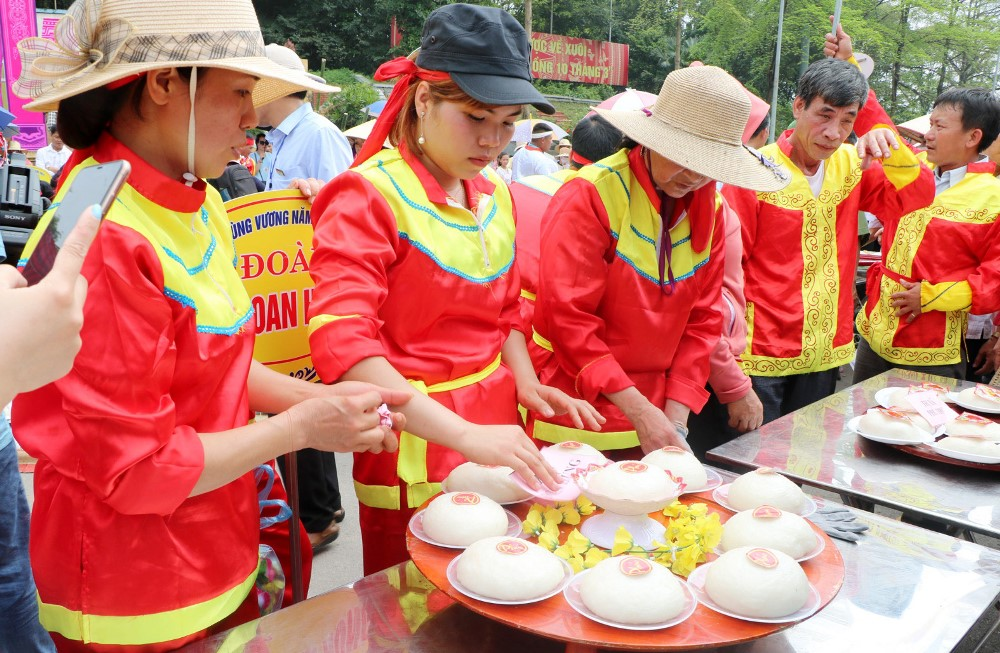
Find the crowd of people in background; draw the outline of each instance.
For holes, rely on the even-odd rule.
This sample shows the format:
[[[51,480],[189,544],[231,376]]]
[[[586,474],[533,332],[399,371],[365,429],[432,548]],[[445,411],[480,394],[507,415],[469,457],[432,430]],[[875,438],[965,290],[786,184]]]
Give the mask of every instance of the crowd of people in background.
[[[15,273],[0,275],[0,306],[63,292],[51,325],[69,333],[67,349],[19,363],[39,371],[0,393],[0,401],[17,392],[12,421],[18,442],[38,460],[30,540],[36,590],[27,568],[26,504],[0,430],[0,489],[18,527],[0,529],[10,556],[0,562],[5,613],[22,615],[8,637],[24,651],[52,650],[44,626],[61,651],[166,651],[258,616],[260,545],[269,545],[287,565],[291,529],[301,530],[307,582],[312,551],[335,541],[344,515],[333,452],[352,452],[366,574],[406,560],[405,531],[414,510],[441,490],[441,481],[463,460],[510,467],[530,485],[556,488],[556,475],[537,447],[568,440],[588,443],[617,459],[634,458],[668,445],[703,452],[833,393],[841,369],[856,359],[855,382],[894,366],[963,378],[970,361],[986,372],[1000,357],[993,319],[975,357],[965,347],[969,315],[1000,311],[1000,182],[985,150],[1000,134],[1000,99],[988,91],[949,88],[935,102],[923,153],[905,144],[861,72],[850,37],[838,26],[826,39],[826,57],[805,68],[792,105],[795,123],[769,144],[768,105],[719,67],[696,65],[669,73],[654,103],[640,110],[594,109],[561,141],[549,121],[536,121],[528,141],[510,150],[516,122],[528,107],[548,115],[556,109],[531,83],[529,35],[501,8],[448,4],[429,14],[418,52],[384,63],[375,79],[397,80],[385,108],[358,149],[310,105],[307,93],[338,91],[308,72],[293,49],[264,42],[250,0],[147,2],[135,0],[76,0],[55,32],[68,79],[55,84],[50,40],[29,39],[19,44],[25,71],[15,86],[33,110],[59,112],[37,165],[61,174],[56,203],[83,166],[121,158],[131,162],[132,176],[96,234],[84,229],[50,281],[29,290]],[[307,314],[311,356],[322,384],[273,373],[253,360],[252,304],[233,265],[235,251],[223,201],[266,190],[301,192],[312,204],[314,290]],[[297,451],[302,523],[259,527],[258,483],[288,451]],[[881,260],[871,268],[860,312],[855,291],[860,213],[875,215],[881,226]],[[106,29],[127,20],[137,33],[128,59],[110,51],[100,67],[84,66]],[[281,480],[259,491],[269,500],[285,500]],[[274,416],[250,424],[253,411]]]

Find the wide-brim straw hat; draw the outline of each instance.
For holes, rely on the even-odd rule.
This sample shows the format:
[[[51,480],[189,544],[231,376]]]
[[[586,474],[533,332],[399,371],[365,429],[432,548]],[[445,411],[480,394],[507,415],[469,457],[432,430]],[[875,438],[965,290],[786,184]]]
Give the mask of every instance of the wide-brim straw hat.
[[[700,66],[675,70],[668,75],[652,108],[638,111],[595,110],[605,119],[631,139],[679,165],[721,182],[759,191],[775,191],[784,188],[792,178],[787,170],[751,148],[744,146],[741,139],[750,114],[750,102],[739,82],[719,67]]]
[[[27,109],[42,112],[56,110],[61,100],[155,69],[175,67],[220,68],[248,74],[258,78],[253,95],[255,107],[305,89],[332,93],[339,89],[318,82],[303,73],[290,70],[268,59],[258,21],[250,0],[170,0],[164,3],[145,0],[77,0],[57,24],[54,40],[32,37],[22,40],[18,45],[22,61],[22,74],[14,84],[15,94],[33,100],[25,105]]]

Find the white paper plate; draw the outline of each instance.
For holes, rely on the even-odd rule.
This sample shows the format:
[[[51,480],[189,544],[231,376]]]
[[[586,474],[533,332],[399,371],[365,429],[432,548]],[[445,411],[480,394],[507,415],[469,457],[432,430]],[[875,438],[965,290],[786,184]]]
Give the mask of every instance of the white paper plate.
[[[735,512],[740,512],[740,510],[732,506],[728,500],[728,494],[731,483],[727,483],[715,489],[712,495],[713,500],[729,510]],[[807,517],[817,511],[817,504],[808,496],[806,496],[806,504],[797,514],[803,517]]]
[[[948,392],[948,398],[959,406],[973,412],[987,414],[1000,414],[1000,408],[993,409],[989,408],[985,408],[970,404],[960,399],[959,393],[955,392]]]
[[[583,578],[591,570],[587,569],[581,572],[575,576],[563,591],[564,597],[569,605],[581,615],[598,623],[621,629],[643,631],[665,629],[683,622],[695,612],[698,603],[692,591],[683,579],[678,578],[686,598],[685,606],[677,616],[670,620],[649,624],[629,624],[617,622],[601,617],[594,613],[585,605],[580,594],[580,584]]]
[[[1000,464],[1000,444],[997,445],[997,456],[991,456],[973,453],[953,450],[942,447],[936,441],[928,444],[929,447],[942,456],[970,462],[989,464]]]
[[[425,531],[423,527],[423,509],[413,515],[409,522],[409,527],[414,536],[426,543],[441,547],[455,549],[465,549],[469,545],[457,545],[441,543],[430,537]],[[508,537],[516,537],[520,535],[522,531],[522,522],[515,514],[510,511],[505,509],[508,521],[508,529],[504,535]]]
[[[705,485],[699,488],[691,489],[685,488],[681,495],[708,491],[713,490],[722,485],[723,479],[717,472],[709,468],[705,468],[707,479]]]
[[[697,567],[689,576],[687,582],[698,601],[713,611],[741,620],[762,623],[788,623],[798,621],[806,618],[818,611],[821,603],[821,598],[818,591],[812,583],[809,584],[809,595],[805,605],[800,610],[780,618],[763,618],[743,616],[730,611],[716,604],[708,595],[704,588],[707,571],[712,563],[708,562]]]
[[[817,557],[825,548],[825,540],[813,531],[813,535],[816,540],[816,546],[811,550],[802,556],[794,559],[798,562],[803,562]],[[726,551],[719,546],[714,550],[718,555],[722,555]]]
[[[514,601],[495,599],[480,595],[464,587],[457,578],[457,565],[463,554],[459,554],[451,561],[446,569],[446,576],[451,584],[457,591],[470,598],[489,603],[501,605],[516,605],[529,604],[547,599],[563,591],[572,580],[574,575],[573,569],[565,560],[559,559],[564,569],[564,578],[550,591],[538,597]],[[519,579],[510,579],[515,583]]]
[[[859,430],[859,423],[862,416],[856,416],[848,421],[848,428],[857,434],[869,440],[892,445],[914,445],[933,442],[935,434],[926,433],[921,430],[923,436],[917,439],[892,437],[890,436],[869,434]]]

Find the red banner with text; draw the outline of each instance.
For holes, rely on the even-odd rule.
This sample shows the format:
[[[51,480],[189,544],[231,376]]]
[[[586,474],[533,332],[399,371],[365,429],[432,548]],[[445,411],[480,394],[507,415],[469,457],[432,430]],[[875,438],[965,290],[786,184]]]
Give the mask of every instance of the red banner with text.
[[[626,86],[628,82],[628,68],[629,48],[627,44],[600,41],[536,32],[532,32],[532,73],[537,78],[563,81]]]

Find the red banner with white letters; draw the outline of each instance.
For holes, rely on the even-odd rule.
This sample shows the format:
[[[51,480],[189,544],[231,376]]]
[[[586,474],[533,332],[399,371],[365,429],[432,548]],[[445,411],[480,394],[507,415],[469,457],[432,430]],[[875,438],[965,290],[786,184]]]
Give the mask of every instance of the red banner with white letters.
[[[625,86],[628,82],[629,45],[570,37],[537,32],[533,32],[531,41],[532,47],[532,73],[537,78],[564,81]]]

